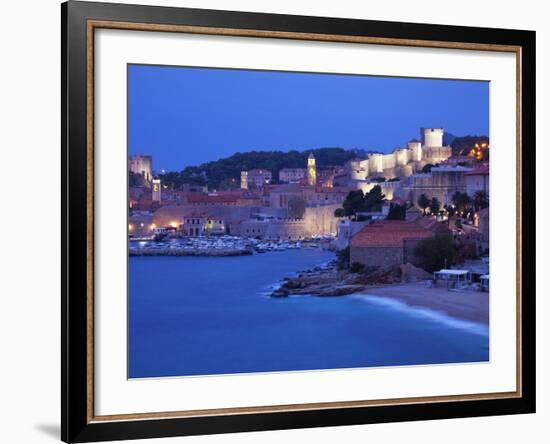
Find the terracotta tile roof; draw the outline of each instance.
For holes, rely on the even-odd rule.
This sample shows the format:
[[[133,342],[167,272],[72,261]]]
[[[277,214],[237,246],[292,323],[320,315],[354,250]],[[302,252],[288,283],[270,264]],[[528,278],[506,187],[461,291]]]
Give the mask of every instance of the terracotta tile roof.
[[[414,239],[422,239],[430,237],[434,234],[430,231],[413,222],[389,220],[378,221],[366,226],[361,230],[351,239],[351,247],[379,247],[383,246],[398,247],[402,247],[405,240]]]
[[[425,217],[421,216],[414,220],[414,223],[427,230],[433,233],[445,233],[450,231],[446,224],[438,221],[435,217]]]

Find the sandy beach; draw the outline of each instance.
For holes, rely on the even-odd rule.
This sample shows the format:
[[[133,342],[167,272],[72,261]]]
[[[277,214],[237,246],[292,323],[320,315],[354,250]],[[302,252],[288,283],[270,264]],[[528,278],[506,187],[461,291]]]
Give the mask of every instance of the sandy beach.
[[[445,288],[431,287],[427,287],[423,281],[418,283],[412,283],[382,286],[368,287],[361,293],[372,296],[376,296],[398,300],[412,306],[422,307],[437,311],[442,312],[452,317],[478,323],[489,324],[489,293],[476,291],[449,291]]]

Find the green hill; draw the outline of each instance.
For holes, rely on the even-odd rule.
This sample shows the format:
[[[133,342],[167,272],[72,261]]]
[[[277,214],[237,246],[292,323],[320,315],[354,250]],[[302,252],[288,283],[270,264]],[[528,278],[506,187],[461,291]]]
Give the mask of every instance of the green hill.
[[[291,151],[287,152],[277,151],[254,151],[243,153],[238,152],[229,157],[186,168],[180,172],[171,172],[160,176],[164,184],[174,189],[179,189],[183,184],[206,185],[211,189],[228,188],[239,184],[241,171],[255,169],[266,169],[272,171],[274,182],[278,179],[279,170],[285,168],[305,168],[307,164],[307,157],[312,151],[316,159],[316,165],[320,168],[331,166],[342,166],[348,161],[357,157],[357,152],[353,150],[345,150],[341,148],[319,148],[305,151]]]
[[[467,155],[477,142],[477,144],[489,144],[489,138],[486,136],[472,136],[469,135],[461,137],[455,137],[451,143],[452,151],[453,155]]]

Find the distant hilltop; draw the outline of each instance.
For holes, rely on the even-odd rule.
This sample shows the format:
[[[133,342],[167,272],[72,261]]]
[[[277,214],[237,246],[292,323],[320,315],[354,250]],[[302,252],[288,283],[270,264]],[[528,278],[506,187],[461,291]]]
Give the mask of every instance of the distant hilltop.
[[[260,169],[270,171],[273,178],[278,178],[280,169],[302,169],[307,163],[308,156],[313,152],[317,167],[321,170],[333,167],[342,167],[348,162],[355,159],[365,159],[374,154],[384,154],[379,151],[360,149],[346,149],[335,147],[327,147],[300,151],[294,150],[286,152],[282,151],[260,151],[238,152],[229,157],[204,163],[197,166],[190,166],[179,172],[168,172],[162,176],[163,183],[170,188],[180,189],[183,184],[206,186],[210,189],[225,189],[238,188],[242,171]],[[443,144],[452,147],[452,155],[468,155],[468,150],[477,143],[482,144],[488,144],[489,138],[485,136],[469,136],[459,137],[449,133],[444,133]]]

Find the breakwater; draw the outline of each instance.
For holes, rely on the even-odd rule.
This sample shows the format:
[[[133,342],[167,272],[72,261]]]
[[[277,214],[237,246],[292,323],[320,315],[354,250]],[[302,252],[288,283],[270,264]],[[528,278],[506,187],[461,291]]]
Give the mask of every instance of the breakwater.
[[[253,250],[247,248],[243,249],[229,248],[220,249],[212,248],[156,248],[152,249],[142,248],[129,248],[129,256],[217,256],[221,257],[228,256],[240,256],[253,254]]]

